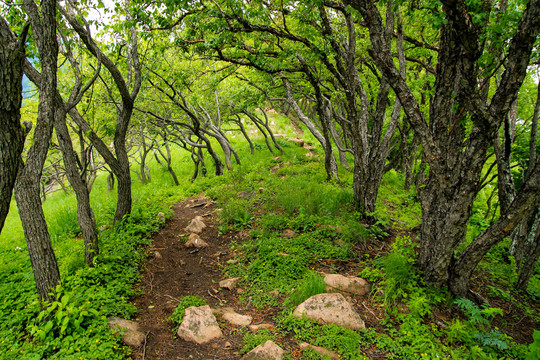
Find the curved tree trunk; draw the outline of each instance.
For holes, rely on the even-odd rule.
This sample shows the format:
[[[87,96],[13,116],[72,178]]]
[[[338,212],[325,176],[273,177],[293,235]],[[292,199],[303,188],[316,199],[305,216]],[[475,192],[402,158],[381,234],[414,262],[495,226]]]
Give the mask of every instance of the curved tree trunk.
[[[248,143],[250,148],[250,151],[251,155],[254,155],[254,146],[245,129],[241,121],[241,118],[237,115],[238,120],[237,123],[239,126],[241,132]]]
[[[56,259],[52,246],[40,199],[40,182],[43,168],[52,134],[56,103],[55,99],[57,88],[57,81],[56,68],[58,52],[58,46],[56,38],[56,1],[48,0],[43,0],[40,17],[36,4],[31,0],[24,0],[24,7],[31,20],[34,36],[38,47],[42,70],[37,123],[33,138],[33,144],[28,153],[26,164],[21,165],[15,187],[15,195],[30,257],[37,289],[40,300],[52,301],[55,295],[54,290],[61,280]]]
[[[70,183],[76,195],[77,201],[77,217],[79,225],[81,229],[85,247],[85,263],[89,266],[93,266],[95,256],[99,254],[98,234],[94,215],[90,205],[90,196],[88,187],[79,170],[73,146],[66,123],[66,112],[63,110],[57,110],[54,124],[60,148],[62,152],[67,176]]]
[[[451,268],[450,273],[449,286],[453,294],[460,296],[464,296],[468,293],[470,279],[474,270],[479,262],[491,248],[505,237],[509,235],[522,220],[527,215],[536,209],[540,203],[540,167],[536,166],[526,179],[516,196],[510,205],[506,213],[501,216],[497,221],[475,238],[469,246],[465,249]],[[537,247],[534,252],[538,251]]]
[[[0,16],[0,94],[2,94],[0,98],[0,233],[10,208],[11,198],[21,159],[26,134],[20,122],[20,110],[22,102],[22,86],[23,64],[25,57],[24,47],[28,26],[24,28],[19,40],[15,39],[5,19]]]
[[[269,125],[269,120],[266,111],[263,109],[261,109],[265,118],[265,121],[261,123],[266,129],[273,142],[275,147],[282,153],[284,153],[284,151],[277,141]]]

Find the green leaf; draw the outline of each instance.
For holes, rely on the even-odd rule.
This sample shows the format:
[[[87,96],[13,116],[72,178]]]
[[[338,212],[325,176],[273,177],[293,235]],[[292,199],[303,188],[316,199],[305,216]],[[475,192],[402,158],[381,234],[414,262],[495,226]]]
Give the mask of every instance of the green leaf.
[[[67,317],[63,319],[62,325],[60,331],[61,334],[63,334],[66,330],[69,324],[69,318]]]

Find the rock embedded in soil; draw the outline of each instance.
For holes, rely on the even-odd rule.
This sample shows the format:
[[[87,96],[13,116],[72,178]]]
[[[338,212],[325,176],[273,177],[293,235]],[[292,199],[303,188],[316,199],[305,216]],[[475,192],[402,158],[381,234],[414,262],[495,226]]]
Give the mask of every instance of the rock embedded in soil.
[[[222,318],[230,324],[234,326],[246,326],[250,325],[252,321],[252,317],[248,315],[243,315],[238,313],[233,310],[229,310],[225,312],[224,312],[222,316]]]
[[[300,349],[304,350],[304,349],[308,348],[313,350],[320,354],[322,356],[324,356],[328,357],[333,360],[338,360],[340,359],[340,355],[332,351],[322,347],[311,345],[305,342],[301,344],[300,345]]]
[[[271,329],[275,326],[272,324],[266,323],[262,323],[264,324],[250,325],[248,327],[248,328],[251,332],[255,333],[259,331],[261,329]]]
[[[325,293],[323,294],[319,294],[311,297],[301,304],[294,310],[293,315],[297,317],[305,316],[310,319],[317,321],[322,324],[335,324],[349,329],[356,330],[365,328],[365,324],[358,313],[354,310],[352,306],[341,293]]]
[[[361,278],[357,277],[349,276],[345,276],[338,274],[324,274],[324,281],[332,291],[333,289],[359,295],[361,296],[365,295],[369,293],[371,289],[370,284],[365,280]]]
[[[201,233],[204,228],[206,228],[206,224],[201,220],[203,220],[201,216],[196,216],[185,229],[187,231],[193,233]]]
[[[207,243],[199,237],[200,236],[195,233],[192,233],[189,238],[189,240],[185,243],[185,247],[191,248],[190,247],[200,248],[204,248],[209,246],[208,243]]]
[[[289,229],[285,229],[285,231],[284,229],[281,236],[284,237],[291,238],[289,237],[294,237],[296,234],[293,230]]]
[[[303,139],[297,138],[288,138],[287,140],[296,144],[301,147],[303,147],[305,142],[304,141]]]
[[[109,320],[109,325],[114,333],[123,333],[122,336],[124,343],[130,346],[136,347],[140,347],[144,342],[145,338],[145,334],[139,330],[139,326],[136,322],[115,317],[111,317]]]
[[[284,352],[284,350],[269,339],[264,345],[260,345],[255,348],[242,357],[241,360],[281,360]]]
[[[203,344],[223,336],[221,329],[219,327],[216,319],[212,312],[211,308],[207,305],[199,307],[190,307],[186,309],[184,318],[176,334],[181,338],[187,341],[194,342],[198,344]]]
[[[231,278],[223,280],[219,282],[219,286],[220,288],[224,288],[229,290],[233,290],[237,285],[241,277],[237,277],[235,278]]]

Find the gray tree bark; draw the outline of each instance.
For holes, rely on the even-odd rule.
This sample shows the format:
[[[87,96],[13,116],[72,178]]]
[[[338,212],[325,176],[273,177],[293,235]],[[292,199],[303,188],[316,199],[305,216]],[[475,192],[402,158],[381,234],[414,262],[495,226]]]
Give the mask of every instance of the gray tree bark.
[[[41,17],[35,3],[31,0],[24,0],[23,4],[26,12],[29,16],[37,46],[41,63],[42,73],[40,88],[37,122],[33,138],[33,144],[29,150],[25,164],[20,166],[15,188],[15,196],[19,210],[38,293],[40,300],[52,301],[55,297],[54,290],[61,280],[56,259],[51,242],[41,203],[40,192],[40,184],[42,172],[52,134],[56,104],[57,76],[56,72],[58,49],[56,34],[56,1],[50,0],[43,0],[41,8]]]
[[[482,35],[485,28],[482,24],[472,24],[462,1],[443,1],[447,23],[441,29],[434,97],[430,105],[430,122],[426,122],[412,91],[393,63],[391,43],[385,38],[382,19],[376,4],[367,0],[352,0],[345,2],[359,11],[369,30],[372,47],[370,53],[378,68],[397,94],[405,112],[419,139],[429,170],[426,186],[420,193],[422,209],[421,243],[419,263],[427,283],[437,286],[448,284],[457,296],[466,296],[472,271],[487,249],[501,239],[493,238],[487,241],[487,236],[502,236],[516,225],[514,220],[533,208],[515,206],[504,217],[508,223],[501,227],[490,227],[472,243],[468,251],[463,252],[458,260],[454,259],[454,249],[464,240],[473,202],[479,189],[481,171],[486,159],[486,153],[500,125],[509,112],[523,82],[533,47],[540,29],[540,0],[531,0],[524,11],[516,33],[509,43],[504,71],[499,84],[489,103],[483,100],[478,92],[479,58],[483,51]],[[473,126],[468,135],[460,120],[465,113],[470,116]],[[515,199],[524,197],[517,194]],[[463,268],[453,264],[460,263]]]
[[[25,43],[28,30],[28,25],[24,27],[18,39],[15,39],[5,19],[0,16],[0,94],[3,94],[0,98],[0,234],[9,211],[13,189],[21,160],[21,155],[23,150],[26,133],[20,122],[21,117],[20,110],[22,103],[22,86],[23,64],[25,57]]]
[[[116,211],[114,217],[114,221],[120,221],[131,212],[132,203],[131,186],[130,165],[126,145],[126,135],[133,111],[135,100],[141,88],[141,69],[138,52],[137,34],[135,28],[131,27],[128,45],[128,75],[126,81],[116,64],[99,49],[87,29],[79,21],[75,15],[76,6],[69,0],[65,9],[58,4],[59,10],[79,36],[91,54],[101,61],[111,75],[121,97],[121,102],[117,108],[117,116],[115,132],[113,143],[116,157],[109,150],[105,150],[95,134],[79,114],[70,113],[79,126],[89,129],[88,136],[115,174],[118,183],[117,190],[118,195]],[[86,20],[79,14],[82,21],[87,25]]]

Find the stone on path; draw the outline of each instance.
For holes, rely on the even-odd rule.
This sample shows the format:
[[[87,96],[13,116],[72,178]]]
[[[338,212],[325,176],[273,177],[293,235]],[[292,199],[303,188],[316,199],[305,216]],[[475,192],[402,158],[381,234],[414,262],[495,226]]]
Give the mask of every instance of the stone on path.
[[[305,350],[303,349],[309,348],[317,352],[318,353],[322,356],[324,356],[328,357],[333,360],[338,360],[340,359],[340,355],[332,351],[322,347],[311,345],[305,342],[300,344],[300,349]]]
[[[287,140],[296,144],[301,147],[303,147],[305,142],[303,141],[305,140],[296,137],[294,138],[288,138]]]
[[[324,280],[327,285],[332,289],[337,289],[337,290],[355,294],[362,296],[368,294],[371,290],[368,282],[362,278],[350,276],[345,276],[338,274],[324,274]]]
[[[209,246],[208,243],[207,243],[199,237],[200,236],[195,233],[192,233],[189,238],[189,240],[185,243],[185,247],[191,248],[190,247],[200,248],[204,248]]]
[[[233,290],[234,289],[241,278],[242,277],[237,277],[235,278],[231,278],[223,280],[219,282],[219,287],[224,288],[229,290]]]
[[[248,328],[251,332],[255,333],[259,331],[261,329],[271,329],[275,326],[272,324],[266,323],[262,323],[264,324],[250,325],[248,327]]]
[[[284,352],[285,351],[273,342],[273,341],[269,340],[263,345],[259,345],[240,359],[242,360],[281,360]]]
[[[231,309],[227,309],[229,310],[223,312],[222,317],[223,319],[229,323],[234,326],[245,326],[250,325],[252,321],[252,317],[248,315],[242,315],[238,313]]]
[[[284,229],[281,236],[284,237],[291,238],[289,237],[294,237],[296,234],[293,230],[289,229],[285,229],[285,231]]]
[[[293,315],[297,317],[305,316],[310,319],[317,321],[322,324],[326,324],[330,323],[342,326],[354,330],[365,328],[365,323],[341,293],[325,293],[323,294],[319,294],[311,297],[301,304],[294,310]]]
[[[190,307],[186,309],[184,318],[177,332],[178,336],[187,341],[194,342],[198,344],[202,344],[223,336],[221,329],[219,327],[216,319],[212,312],[211,308],[207,305],[199,307]]]
[[[136,322],[115,317],[111,317],[109,320],[109,325],[114,333],[123,333],[122,336],[124,343],[130,346],[139,347],[143,345],[145,338],[145,334],[139,330],[139,326]]]
[[[201,233],[202,231],[206,226],[206,225],[202,220],[204,219],[200,216],[196,216],[185,229],[187,231],[193,233]]]

